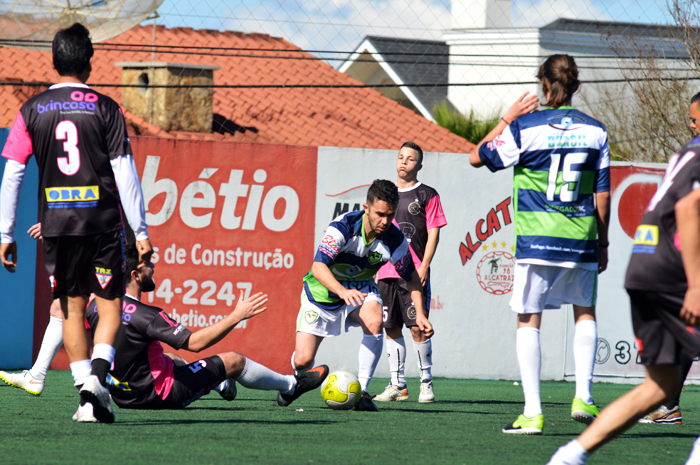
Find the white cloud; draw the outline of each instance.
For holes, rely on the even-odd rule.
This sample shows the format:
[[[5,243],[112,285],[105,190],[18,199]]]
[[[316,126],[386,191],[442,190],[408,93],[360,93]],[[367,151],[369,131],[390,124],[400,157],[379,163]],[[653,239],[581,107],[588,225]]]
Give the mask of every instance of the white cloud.
[[[269,0],[250,6],[243,4],[226,11],[225,29],[247,32],[259,32],[281,37],[304,49],[352,51],[366,35],[375,35],[393,37],[428,39],[440,39],[444,30],[450,27],[449,4],[447,0],[387,0],[381,1],[359,0],[332,0],[290,1],[273,4],[272,0]]]

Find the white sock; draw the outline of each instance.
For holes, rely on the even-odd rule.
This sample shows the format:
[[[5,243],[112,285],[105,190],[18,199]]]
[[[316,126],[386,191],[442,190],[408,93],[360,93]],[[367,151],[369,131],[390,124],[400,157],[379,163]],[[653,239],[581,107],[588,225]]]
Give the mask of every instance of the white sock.
[[[107,361],[111,366],[113,362],[115,353],[114,347],[108,344],[104,343],[99,343],[94,345],[93,349],[92,360],[99,358]]]
[[[700,437],[698,437],[693,444],[693,448],[688,459],[685,463],[685,465],[700,465]]]
[[[426,381],[431,381],[432,379],[431,369],[432,365],[432,347],[431,340],[429,339],[424,342],[417,342],[413,341],[413,347],[417,355],[418,365],[421,372],[420,379],[421,377],[421,382]]]
[[[41,347],[36,360],[29,372],[32,377],[38,380],[44,380],[50,366],[56,354],[63,342],[63,338],[62,319],[51,316],[42,341]]]
[[[597,345],[597,325],[595,321],[588,320],[584,320],[575,325],[575,333],[573,341],[573,352],[575,364],[576,397],[580,398],[588,404],[593,404],[593,399],[591,394],[591,390]]]
[[[246,358],[246,364],[241,374],[236,380],[243,386],[247,388],[259,390],[276,390],[286,394],[292,393],[296,385],[296,380],[294,376],[290,375],[283,375],[275,372],[264,366]]]
[[[540,394],[540,376],[541,362],[540,333],[539,329],[528,327],[521,327],[516,332],[516,349],[521,378],[521,382],[525,399],[524,414],[528,419],[542,413]]]
[[[397,386],[403,387],[406,386],[405,376],[404,367],[405,369],[406,350],[405,341],[403,337],[395,339],[387,338],[386,344],[391,376],[391,384]]]
[[[552,457],[548,463],[549,464],[560,464],[564,463],[568,465],[584,465],[591,454],[585,450],[575,438],[565,445],[560,447]]]
[[[72,375],[74,379],[74,385],[79,386],[84,384],[89,376],[91,376],[92,372],[92,368],[90,360],[81,360],[81,361],[70,363],[70,367]]]
[[[372,377],[382,353],[383,345],[383,334],[373,335],[364,334],[359,351],[359,363],[358,378],[362,390],[367,392],[369,383]]]
[[[291,365],[296,375],[303,373],[314,367],[315,360],[312,360],[311,364],[306,368],[302,369],[300,369],[296,366],[294,362],[295,352],[293,352],[291,359]]]
[[[215,391],[220,393],[221,392],[225,390],[228,386],[229,385],[229,381],[230,380],[226,379],[213,389],[215,390]]]

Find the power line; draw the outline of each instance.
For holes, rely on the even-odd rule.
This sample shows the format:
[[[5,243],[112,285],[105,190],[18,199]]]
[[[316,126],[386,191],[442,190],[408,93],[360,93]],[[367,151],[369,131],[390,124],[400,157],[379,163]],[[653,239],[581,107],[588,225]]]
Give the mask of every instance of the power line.
[[[198,46],[170,45],[134,44],[105,42],[92,44],[95,49],[110,51],[125,51],[151,53],[154,48],[162,53],[193,55],[211,55],[203,52],[191,53],[186,50],[209,50],[255,52],[265,53],[270,52],[282,53],[331,54],[351,55],[356,54],[373,54],[369,52],[356,50],[348,51],[309,49],[290,49],[268,48]],[[461,54],[440,52],[436,53],[430,52],[391,52],[387,51],[377,53],[383,56],[418,56],[482,58],[514,58],[547,59],[550,55]],[[27,46],[39,46],[50,47],[51,41],[46,40],[0,39],[0,44]],[[571,55],[574,59],[585,60],[622,60],[639,59],[633,55],[625,57],[605,55]],[[274,56],[262,55],[216,54],[210,54],[214,56],[250,57],[275,58]],[[673,57],[663,56],[654,58],[666,60],[688,60],[688,57],[680,56]],[[329,57],[322,60],[347,60],[347,58],[333,58]],[[307,59],[319,59],[315,57],[303,57]],[[420,43],[421,39],[415,42]]]
[[[420,83],[398,84],[363,84],[359,85],[353,84],[243,84],[203,85],[155,85],[125,84],[91,83],[90,86],[94,87],[117,88],[135,88],[148,89],[169,88],[173,89],[190,88],[232,89],[261,88],[299,89],[306,88],[336,88],[340,89],[351,88],[391,88],[414,87],[471,87],[494,86],[533,85],[540,85],[539,81],[520,81],[516,82],[464,83]],[[652,81],[685,81],[700,80],[700,77],[686,77],[682,78],[664,78],[658,79],[652,78],[622,79],[582,80],[582,84],[622,83]],[[0,86],[10,86],[47,87],[55,84],[47,82],[0,82]]]

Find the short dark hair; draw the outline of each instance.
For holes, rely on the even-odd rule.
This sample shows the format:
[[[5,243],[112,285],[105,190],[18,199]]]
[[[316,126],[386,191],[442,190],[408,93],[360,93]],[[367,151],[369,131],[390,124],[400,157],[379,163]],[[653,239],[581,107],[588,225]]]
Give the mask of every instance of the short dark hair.
[[[131,272],[137,270],[140,263],[138,251],[136,247],[135,242],[126,245],[125,253],[126,265],[126,277],[125,284],[129,284],[131,281]]]
[[[418,164],[422,164],[423,158],[423,151],[419,145],[411,141],[405,141],[401,147],[402,148],[407,147],[414,150],[418,153]]]
[[[696,94],[691,98],[691,102],[690,103],[691,105],[697,102],[700,102],[700,92]]]
[[[392,181],[378,179],[373,182],[368,191],[367,196],[367,204],[373,204],[376,199],[386,202],[393,207],[397,206],[399,199],[398,189]]]
[[[55,68],[59,75],[64,76],[79,76],[85,71],[94,53],[93,45],[90,39],[88,29],[80,23],[74,23],[72,26],[59,30],[54,37],[52,44],[53,63]]]

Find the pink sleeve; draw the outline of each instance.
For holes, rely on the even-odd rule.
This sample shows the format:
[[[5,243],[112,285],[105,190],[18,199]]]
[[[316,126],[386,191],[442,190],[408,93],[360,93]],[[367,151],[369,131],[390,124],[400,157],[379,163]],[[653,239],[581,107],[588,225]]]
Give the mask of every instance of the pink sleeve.
[[[18,112],[1,155],[10,160],[26,165],[33,152],[32,142],[27,129],[21,112]]]
[[[441,228],[447,224],[445,216],[442,207],[439,196],[437,195],[430,199],[426,207],[426,229]]]

